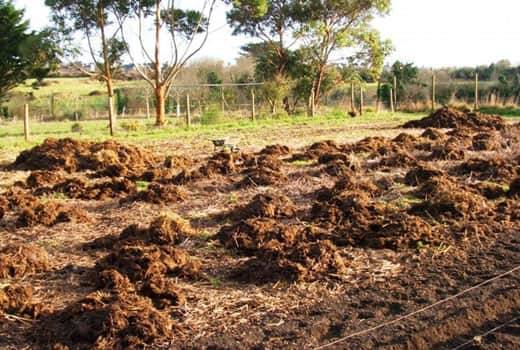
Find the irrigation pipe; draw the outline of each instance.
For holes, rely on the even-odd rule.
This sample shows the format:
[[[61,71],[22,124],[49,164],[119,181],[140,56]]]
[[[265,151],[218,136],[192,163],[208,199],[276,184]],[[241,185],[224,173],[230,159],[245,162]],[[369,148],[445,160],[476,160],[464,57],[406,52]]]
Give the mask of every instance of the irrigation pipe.
[[[407,314],[401,316],[395,319],[378,325],[358,332],[353,333],[344,337],[338,339],[332,342],[314,348],[314,350],[321,350],[340,343],[352,338],[369,333],[412,317],[418,314],[457,298],[472,291],[504,277],[513,273],[520,269],[520,265],[512,269],[494,277],[484,281],[476,285],[464,290],[456,294],[446,298],[438,301],[432,304]]]

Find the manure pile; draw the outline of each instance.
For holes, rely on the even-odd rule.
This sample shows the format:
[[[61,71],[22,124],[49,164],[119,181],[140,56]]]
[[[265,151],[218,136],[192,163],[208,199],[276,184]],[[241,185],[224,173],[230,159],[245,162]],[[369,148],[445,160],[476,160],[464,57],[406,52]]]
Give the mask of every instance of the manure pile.
[[[352,143],[321,141],[297,150],[284,145],[272,145],[258,151],[220,152],[192,160],[183,156],[161,156],[137,147],[110,141],[101,143],[51,139],[20,154],[8,171],[32,171],[0,195],[0,228],[7,242],[0,249],[0,313],[34,320],[22,331],[21,342],[27,346],[79,349],[172,348],[237,348],[239,338],[253,348],[265,340],[272,349],[292,345],[303,349],[339,332],[335,327],[346,320],[383,320],[437,299],[446,288],[428,273],[445,267],[453,290],[472,279],[462,276],[478,267],[511,260],[509,249],[518,252],[518,241],[500,241],[517,234],[520,226],[520,144],[518,126],[510,126],[499,117],[442,108],[424,119],[407,123],[403,127],[426,129],[417,134],[402,133],[393,138],[374,136]],[[74,297],[57,303],[60,293],[54,283],[61,278]],[[305,299],[315,291],[319,298],[345,314],[333,316],[334,310],[323,311],[317,299]],[[404,336],[420,336],[425,348],[435,346],[422,329]],[[348,301],[323,297],[320,293],[332,290],[348,295]],[[487,257],[474,249],[507,255],[504,261]],[[281,302],[276,306],[260,302],[276,298]],[[319,319],[325,327],[313,329]],[[370,348],[354,342],[352,348]],[[296,335],[286,341],[287,333]]]

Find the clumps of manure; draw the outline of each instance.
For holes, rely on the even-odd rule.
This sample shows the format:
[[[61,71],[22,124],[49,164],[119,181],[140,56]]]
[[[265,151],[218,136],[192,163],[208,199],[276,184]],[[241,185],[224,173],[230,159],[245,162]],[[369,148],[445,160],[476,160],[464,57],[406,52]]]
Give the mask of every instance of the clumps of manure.
[[[35,189],[37,188],[53,186],[64,181],[65,179],[64,175],[60,172],[54,171],[40,170],[42,171],[33,171],[28,177],[25,182],[27,188]]]
[[[480,216],[487,215],[490,209],[485,198],[470,188],[451,181],[448,177],[434,177],[420,186],[416,194],[424,200],[412,206],[409,210],[410,213],[419,215],[428,218],[436,218],[434,219],[448,218],[457,219],[462,218],[478,220]]]
[[[24,317],[35,318],[39,317],[44,308],[41,303],[36,303],[33,299],[33,295],[34,291],[32,287],[28,285],[8,285],[0,289],[0,313],[4,312],[5,313]]]
[[[32,227],[38,225],[42,225],[50,227],[59,223],[70,222],[85,222],[89,220],[86,212],[83,210],[74,206],[52,201],[48,201],[37,204],[33,207],[27,207],[21,211],[16,223],[17,227]]]
[[[506,123],[502,117],[495,115],[489,115],[476,112],[472,112],[465,110],[459,110],[448,107],[444,107],[437,110],[427,117],[419,120],[410,121],[401,126],[404,128],[460,128],[503,130],[506,126]]]
[[[249,203],[244,206],[237,208],[224,215],[235,220],[240,220],[257,217],[262,218],[283,218],[281,217],[289,218],[295,215],[297,209],[291,199],[286,196],[272,193],[262,193],[256,195]]]
[[[135,183],[125,178],[114,178],[105,181],[97,182],[91,185],[81,178],[72,178],[56,185],[52,188],[52,192],[62,193],[70,198],[88,200],[103,200],[133,193],[137,191]]]
[[[498,151],[507,145],[503,144],[501,138],[499,134],[495,132],[482,132],[484,133],[479,133],[473,136],[472,141],[472,146],[473,150],[478,151]]]
[[[410,186],[417,186],[421,184],[434,177],[444,175],[443,171],[435,168],[427,164],[421,164],[411,169],[407,172],[404,179],[404,183]]]
[[[171,336],[177,326],[167,313],[154,308],[150,300],[146,298],[132,294],[110,294],[102,292],[95,292],[63,309],[42,318],[33,328],[33,337],[37,344],[59,348],[68,347],[78,349],[120,349],[153,347]]]
[[[508,196],[513,197],[520,197],[520,177],[516,177],[511,183],[509,187]]]
[[[162,204],[175,203],[183,201],[187,198],[187,194],[180,187],[173,185],[165,185],[158,183],[151,183],[145,190],[136,192],[132,194],[126,198],[121,200],[123,202],[133,202],[138,201],[151,203],[158,204]]]
[[[494,157],[489,159],[477,158],[472,158],[452,168],[451,173],[458,176],[469,176],[481,180],[497,179],[502,180],[506,180],[516,177],[520,168],[512,162],[510,162],[503,158]]]
[[[156,157],[152,154],[136,146],[124,145],[113,140],[97,143],[76,140],[68,138],[60,139],[50,139],[45,140],[42,144],[21,153],[10,167],[11,169],[20,170],[63,170],[67,172],[73,172],[89,170],[98,171],[102,170],[110,166],[119,165],[129,169],[135,170],[145,168],[153,165],[156,161]]]
[[[0,278],[19,278],[33,274],[47,271],[50,267],[49,257],[47,253],[44,249],[34,245],[25,245],[11,244],[0,249]]]
[[[290,155],[291,151],[289,147],[284,145],[274,144],[276,145],[269,145],[262,149],[259,153],[260,154],[265,155],[269,155],[278,157]]]
[[[272,219],[264,219],[256,218],[242,221],[235,225],[222,228],[216,238],[227,248],[234,250],[241,254],[251,257],[244,265],[235,272],[235,278],[250,280],[253,274],[257,283],[266,282],[279,279],[300,280],[312,280],[333,274],[339,274],[344,273],[348,264],[340,254],[336,247],[329,240],[317,240],[316,234],[309,229],[294,225],[284,225]]]

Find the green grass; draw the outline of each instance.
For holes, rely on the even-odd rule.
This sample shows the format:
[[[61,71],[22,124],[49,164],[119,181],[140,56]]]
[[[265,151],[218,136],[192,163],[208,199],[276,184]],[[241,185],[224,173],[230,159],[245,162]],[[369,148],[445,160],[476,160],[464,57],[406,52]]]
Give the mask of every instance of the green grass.
[[[480,112],[488,114],[495,114],[500,115],[504,117],[513,117],[520,118],[520,108],[508,106],[509,107],[503,107],[490,106],[486,107],[480,107],[479,110]]]
[[[333,129],[340,128],[350,135],[363,134],[363,127],[372,128],[376,125],[385,124],[391,126],[396,126],[406,121],[419,118],[421,114],[387,113],[367,113],[362,117],[352,118],[334,113],[316,117],[298,116],[275,118],[264,117],[253,122],[246,119],[235,119],[228,117],[219,124],[209,125],[195,124],[190,128],[186,128],[181,120],[174,118],[169,118],[166,127],[158,128],[153,125],[153,120],[139,120],[143,126],[139,131],[129,132],[119,129],[114,139],[140,143],[172,140],[182,142],[184,140],[224,138],[230,135],[237,135],[246,139],[251,134],[259,134],[265,136],[276,137],[278,143],[285,143],[289,141],[283,137],[289,132],[304,128],[308,129],[321,128]],[[23,123],[19,121],[0,124],[0,152],[5,153],[16,152],[33,146],[40,143],[47,138],[60,138],[69,137],[80,139],[99,141],[109,139],[108,121],[103,120],[80,122],[82,129],[81,133],[73,132],[71,129],[75,122],[68,121],[56,122],[32,122],[30,126],[30,141],[26,142],[23,136]]]

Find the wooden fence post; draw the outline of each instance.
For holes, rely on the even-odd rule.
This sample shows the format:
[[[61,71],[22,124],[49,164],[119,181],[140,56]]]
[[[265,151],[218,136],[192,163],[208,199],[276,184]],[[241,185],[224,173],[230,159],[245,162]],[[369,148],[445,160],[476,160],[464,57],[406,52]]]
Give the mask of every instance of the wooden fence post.
[[[475,111],[478,110],[479,106],[479,76],[478,72],[476,73],[475,74],[475,100],[474,109]]]
[[[251,95],[252,103],[251,108],[252,106],[251,113],[252,121],[255,121],[256,119],[256,110],[255,97],[255,93],[254,89],[251,89]]]
[[[311,115],[313,117],[314,117],[316,113],[315,95],[315,92],[313,88],[311,91],[310,105]]]
[[[180,97],[179,93],[177,91],[176,98],[176,117],[179,118],[181,114],[181,110]]]
[[[221,87],[221,110],[224,115],[225,112],[225,99],[224,90],[222,86]]]
[[[393,94],[392,98],[394,99],[394,108],[396,109],[398,108],[397,93],[397,78],[394,74],[393,79]]]
[[[380,93],[381,85],[381,81],[379,78],[377,84],[376,101],[376,113],[379,113],[380,111],[380,97],[381,99]]]
[[[435,111],[436,107],[436,78],[435,74],[432,69],[432,79],[431,102],[431,106],[432,112]]]
[[[190,98],[189,93],[187,93],[186,98],[186,125],[187,127],[191,127],[191,113]]]
[[[364,85],[360,84],[360,112],[360,116],[364,115],[363,114],[364,106],[364,99],[363,86]]]
[[[150,119],[150,109],[149,96],[147,93],[146,98],[146,119]]]
[[[390,105],[391,113],[394,113],[395,111],[394,107],[393,92],[393,88],[390,88]]]
[[[29,106],[26,102],[26,104],[24,104],[24,135],[25,141],[28,141],[29,139],[30,134],[29,125]]]
[[[351,111],[353,115],[356,111],[355,106],[355,96],[354,83],[355,82],[351,81]]]
[[[51,117],[54,121],[55,117],[55,97],[54,92],[52,92],[50,98],[50,111]]]

